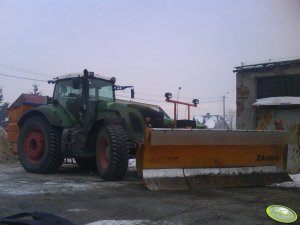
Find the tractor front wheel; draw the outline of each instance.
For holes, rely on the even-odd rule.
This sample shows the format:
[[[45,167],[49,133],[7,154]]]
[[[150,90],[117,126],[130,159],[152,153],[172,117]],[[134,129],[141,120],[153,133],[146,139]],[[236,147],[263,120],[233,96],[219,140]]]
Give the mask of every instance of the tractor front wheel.
[[[122,179],[125,175],[127,171],[128,165],[129,148],[127,135],[125,131],[122,126],[116,125],[110,125],[104,127],[99,131],[97,139],[96,148],[96,159],[97,169],[99,174],[101,178],[105,180],[114,181]]]
[[[51,126],[45,118],[41,116],[33,116],[24,122],[21,127],[19,136],[18,145],[18,150],[19,156],[21,163],[25,170],[35,173],[50,173],[56,171],[61,165],[63,161],[63,157],[60,150],[60,135],[61,133],[59,129]]]

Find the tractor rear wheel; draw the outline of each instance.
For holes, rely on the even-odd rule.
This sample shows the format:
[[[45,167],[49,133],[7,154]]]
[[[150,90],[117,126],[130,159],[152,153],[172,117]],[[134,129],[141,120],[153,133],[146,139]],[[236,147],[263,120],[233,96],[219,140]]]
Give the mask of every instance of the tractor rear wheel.
[[[18,150],[19,156],[21,163],[25,170],[35,173],[49,173],[54,172],[60,167],[63,162],[63,157],[60,150],[60,135],[61,133],[59,129],[51,126],[45,118],[41,116],[34,116],[23,122],[25,123],[21,126],[18,143]]]
[[[98,172],[101,178],[105,180],[114,181],[122,179],[125,175],[127,171],[128,165],[129,150],[128,139],[126,132],[122,126],[116,125],[111,125],[103,127],[99,132],[97,138],[96,149],[96,160]]]

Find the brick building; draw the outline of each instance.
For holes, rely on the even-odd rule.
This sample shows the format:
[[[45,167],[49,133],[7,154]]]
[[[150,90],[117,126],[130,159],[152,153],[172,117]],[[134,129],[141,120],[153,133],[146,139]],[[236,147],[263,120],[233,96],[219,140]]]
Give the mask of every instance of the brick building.
[[[288,170],[293,173],[300,172],[300,152],[299,148],[300,118],[300,59],[292,60],[272,62],[250,65],[244,65],[235,67],[236,77],[236,104],[237,108],[236,115],[237,115],[236,122],[237,129],[241,129],[279,130],[290,130],[292,134],[288,152]]]

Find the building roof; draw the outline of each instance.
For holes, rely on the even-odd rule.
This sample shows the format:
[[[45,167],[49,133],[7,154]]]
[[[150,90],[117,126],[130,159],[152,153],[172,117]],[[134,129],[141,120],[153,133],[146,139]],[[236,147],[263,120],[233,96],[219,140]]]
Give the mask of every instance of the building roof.
[[[35,106],[42,105],[47,103],[47,96],[43,96],[31,94],[25,94],[23,93],[8,107],[11,108],[17,107],[21,105],[28,105]]]
[[[272,61],[264,63],[255,64],[249,65],[245,65],[234,67],[235,69],[232,71],[237,73],[239,72],[252,71],[265,70],[269,70],[278,67],[288,67],[298,65],[300,65],[300,59],[292,59],[294,60],[276,61]]]
[[[300,105],[300,97],[292,97],[287,96],[283,97],[270,97],[266,98],[258,99],[257,100],[253,105],[254,106],[283,106],[296,105]]]

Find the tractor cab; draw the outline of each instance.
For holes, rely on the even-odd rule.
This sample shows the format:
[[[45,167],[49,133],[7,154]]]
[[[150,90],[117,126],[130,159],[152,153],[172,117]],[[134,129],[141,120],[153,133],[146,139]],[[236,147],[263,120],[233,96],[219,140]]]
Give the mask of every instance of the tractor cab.
[[[84,74],[73,74],[67,75],[57,78],[52,81],[55,85],[53,96],[53,103],[58,104],[62,107],[69,113],[72,118],[78,122],[82,122],[84,113],[86,110],[89,113],[95,112],[95,107],[96,103],[100,101],[111,102],[115,101],[114,86],[115,78],[108,78],[88,73],[88,76],[85,77]],[[91,119],[92,114],[88,117]]]

